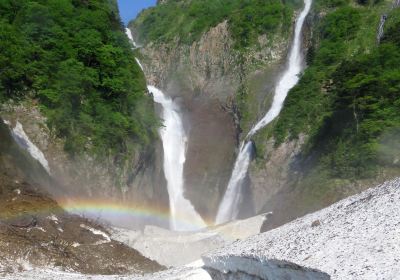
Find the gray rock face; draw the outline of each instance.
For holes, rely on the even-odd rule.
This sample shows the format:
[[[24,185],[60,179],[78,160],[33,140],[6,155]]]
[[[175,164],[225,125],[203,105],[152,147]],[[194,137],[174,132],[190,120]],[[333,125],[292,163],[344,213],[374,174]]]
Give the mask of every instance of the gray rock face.
[[[280,279],[291,280],[328,280],[331,278],[328,274],[315,270],[299,266],[299,265],[285,261],[275,260],[268,260],[261,262],[256,258],[256,259],[233,256],[228,256],[214,261],[208,267],[207,263],[204,269],[210,274],[213,280],[276,280]]]
[[[252,187],[254,195],[254,201],[256,213],[262,211],[267,199],[272,197],[287,186],[290,181],[295,175],[292,168],[297,156],[301,153],[303,144],[305,143],[306,137],[305,135],[300,135],[298,139],[284,142],[278,147],[274,147],[274,141],[270,139],[261,144],[265,146],[265,157],[269,158],[266,160],[261,168],[253,165],[250,171],[250,178],[252,183]]]

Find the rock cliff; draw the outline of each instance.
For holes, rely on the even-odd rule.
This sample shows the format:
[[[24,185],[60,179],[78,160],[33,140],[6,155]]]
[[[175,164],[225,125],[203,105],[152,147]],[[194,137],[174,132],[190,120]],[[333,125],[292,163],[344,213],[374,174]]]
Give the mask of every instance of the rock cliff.
[[[139,50],[148,82],[162,88],[170,95],[180,100],[187,124],[189,138],[187,150],[187,160],[185,166],[185,175],[186,195],[193,203],[198,211],[204,216],[212,219],[216,212],[219,202],[224,192],[230,177],[242,130],[249,129],[256,117],[260,116],[268,106],[270,101],[269,95],[273,87],[273,82],[289,48],[289,40],[290,34],[266,34],[259,36],[257,42],[243,52],[238,50],[234,46],[235,42],[230,32],[229,23],[225,20],[203,33],[199,39],[190,44],[182,43],[178,37],[171,42],[147,42]],[[135,37],[137,26],[134,21],[129,25]]]

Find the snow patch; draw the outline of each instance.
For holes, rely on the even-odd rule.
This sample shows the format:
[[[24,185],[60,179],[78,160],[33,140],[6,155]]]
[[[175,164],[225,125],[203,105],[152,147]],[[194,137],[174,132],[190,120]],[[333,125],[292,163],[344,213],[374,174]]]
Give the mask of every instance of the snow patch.
[[[28,151],[33,158],[40,162],[43,167],[45,168],[48,173],[50,173],[50,168],[48,162],[43,153],[35,144],[31,142],[31,141],[25,132],[21,123],[17,121],[15,128],[12,129],[12,136],[19,146]]]
[[[27,229],[27,232],[29,232],[34,229],[41,231],[45,233],[46,233],[46,230],[44,228],[38,226],[31,228]]]
[[[104,244],[107,243],[111,242],[111,238],[105,233],[102,231],[95,229],[83,224],[81,224],[80,227],[85,229],[91,232],[95,235],[100,235],[106,240],[104,241],[100,241],[95,244],[96,245]]]

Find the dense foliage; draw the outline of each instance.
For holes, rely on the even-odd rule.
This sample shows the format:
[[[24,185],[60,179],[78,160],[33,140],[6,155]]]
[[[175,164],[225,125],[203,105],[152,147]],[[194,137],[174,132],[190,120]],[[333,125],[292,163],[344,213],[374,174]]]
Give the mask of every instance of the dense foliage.
[[[379,166],[389,166],[398,164],[398,140],[400,124],[400,46],[399,37],[400,31],[399,10],[393,10],[389,15],[383,40],[379,46],[376,41],[376,32],[380,16],[389,6],[383,2],[365,3],[361,6],[350,5],[350,1],[328,1],[329,6],[336,2],[335,10],[330,12],[316,27],[318,36],[307,56],[309,67],[303,75],[298,85],[290,92],[282,112],[273,129],[273,134],[277,140],[277,144],[282,143],[287,137],[294,138],[303,132],[310,135],[305,155],[315,155],[319,166],[329,171],[332,177],[354,179],[375,176]]]
[[[87,151],[103,155],[119,153],[123,154],[130,150],[133,143],[145,145],[154,137],[157,121],[153,113],[150,97],[146,96],[146,92],[144,76],[134,59],[130,44],[124,33],[113,2],[106,0],[1,0],[0,5],[0,101],[22,99],[28,96],[39,101],[42,110],[48,118],[48,124],[58,136],[66,140],[65,148],[72,154]]]
[[[179,0],[171,0],[166,3],[144,11],[133,24],[138,33],[139,40],[144,42],[155,41],[170,41],[177,38],[184,43],[190,43],[199,38],[201,34],[225,20],[229,22],[230,30],[236,42],[236,47],[241,48],[250,46],[256,39],[258,35],[275,31],[278,29],[289,29],[292,16],[292,6],[301,2],[297,0],[284,1],[280,0],[194,0],[187,1]]]

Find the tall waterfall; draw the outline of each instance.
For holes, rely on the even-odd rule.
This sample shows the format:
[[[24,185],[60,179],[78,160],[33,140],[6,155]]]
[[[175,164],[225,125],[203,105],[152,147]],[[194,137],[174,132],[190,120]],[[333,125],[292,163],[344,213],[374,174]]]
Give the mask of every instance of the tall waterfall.
[[[152,86],[148,86],[148,90],[152,93],[155,102],[161,104],[162,108],[162,117],[164,121],[164,126],[160,130],[160,135],[162,140],[164,152],[164,172],[167,182],[169,196],[171,216],[171,228],[175,230],[194,230],[206,226],[204,222],[191,203],[184,196],[184,186],[183,171],[186,158],[186,147],[187,139],[177,104],[174,103],[172,99],[165,96],[162,91]]]
[[[148,85],[148,90],[152,93],[155,102],[162,106],[162,118],[164,121],[163,126],[159,131],[163,145],[164,155],[164,172],[167,182],[167,186],[169,197],[171,217],[170,224],[171,229],[182,231],[195,230],[207,226],[201,217],[196,211],[191,202],[184,197],[184,176],[183,172],[186,159],[186,149],[187,139],[180,114],[178,105],[170,98],[164,95],[162,91],[153,86]],[[126,28],[126,34],[131,41],[134,47],[138,47],[133,40],[132,34],[129,28]],[[138,58],[134,58],[142,70],[143,66]]]
[[[130,29],[129,28],[125,28],[125,32],[129,40],[133,46],[133,48],[136,48],[137,46],[135,41],[134,41],[132,33]]]
[[[252,150],[252,143],[249,139],[261,129],[267,125],[278,116],[282,108],[288,93],[297,83],[299,79],[298,76],[302,69],[302,60],[301,46],[302,42],[301,38],[302,30],[305,20],[311,8],[312,0],[304,0],[304,7],[296,22],[294,38],[288,59],[288,63],[287,67],[279,81],[275,89],[275,94],[271,107],[264,117],[252,128],[241,145],[240,151],[235,163],[234,168],[228,186],[217,213],[216,224],[223,223],[237,218],[239,210],[239,205],[243,198],[242,191],[243,182],[248,172],[248,168],[251,160]]]

